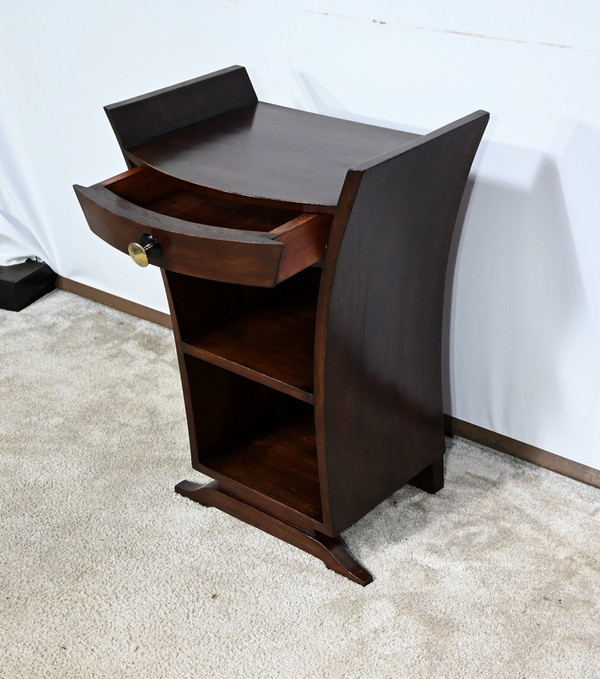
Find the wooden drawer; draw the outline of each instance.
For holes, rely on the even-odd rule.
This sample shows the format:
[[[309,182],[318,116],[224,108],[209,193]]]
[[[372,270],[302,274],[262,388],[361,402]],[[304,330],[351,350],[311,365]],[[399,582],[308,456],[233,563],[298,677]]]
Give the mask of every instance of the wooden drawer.
[[[140,241],[146,233],[155,238],[160,246],[147,252],[150,263],[172,271],[218,281],[270,287],[321,260],[326,250],[331,217],[325,214],[303,213],[246,202],[237,197],[219,194],[177,180],[146,166],[141,166],[89,188],[74,186],[75,190],[91,230],[106,242],[125,253],[130,243]]]

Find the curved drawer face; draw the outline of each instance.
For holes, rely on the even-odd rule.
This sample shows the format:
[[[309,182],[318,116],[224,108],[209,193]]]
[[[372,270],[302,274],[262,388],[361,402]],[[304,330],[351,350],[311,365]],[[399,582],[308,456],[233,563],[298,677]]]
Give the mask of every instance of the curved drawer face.
[[[177,272],[218,281],[268,287],[273,286],[323,258],[326,249],[331,217],[323,214],[302,213],[240,202],[234,198],[224,199],[199,190],[146,167],[139,167],[114,178],[88,188],[78,186],[74,188],[91,230],[112,246],[127,254],[129,243],[138,243],[150,234],[161,246],[148,251],[149,263]]]

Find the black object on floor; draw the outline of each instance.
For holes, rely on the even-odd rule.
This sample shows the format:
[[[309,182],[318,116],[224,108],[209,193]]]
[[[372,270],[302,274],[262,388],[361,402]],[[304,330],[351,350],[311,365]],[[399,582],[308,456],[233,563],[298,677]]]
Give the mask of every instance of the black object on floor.
[[[56,273],[45,263],[32,260],[28,260],[24,263],[8,266],[0,266],[0,308],[13,311],[20,311],[55,288]]]

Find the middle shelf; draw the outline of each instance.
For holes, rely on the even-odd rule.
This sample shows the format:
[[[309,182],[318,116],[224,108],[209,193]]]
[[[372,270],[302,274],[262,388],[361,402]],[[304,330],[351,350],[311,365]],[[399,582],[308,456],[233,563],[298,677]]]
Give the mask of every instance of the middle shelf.
[[[227,318],[181,344],[185,354],[198,358],[282,392],[310,404],[314,403],[313,386],[315,325],[318,290],[310,286],[291,286],[276,292],[259,304]]]

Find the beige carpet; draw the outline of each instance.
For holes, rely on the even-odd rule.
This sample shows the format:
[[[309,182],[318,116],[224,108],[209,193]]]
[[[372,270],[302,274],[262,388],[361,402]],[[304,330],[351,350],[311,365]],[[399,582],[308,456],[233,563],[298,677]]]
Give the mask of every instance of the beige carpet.
[[[355,556],[374,574],[375,581],[365,589],[327,570],[320,561],[218,511],[201,507],[173,493],[173,486],[183,478],[200,479],[190,468],[186,428],[173,342],[167,330],[58,290],[20,313],[0,311],[0,675],[1,679],[58,678],[185,677],[358,679],[474,677],[541,678],[600,678],[600,491],[460,439],[448,442],[446,489],[432,497],[408,486],[344,534]]]

